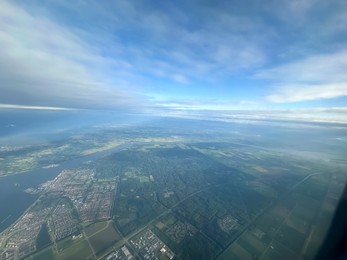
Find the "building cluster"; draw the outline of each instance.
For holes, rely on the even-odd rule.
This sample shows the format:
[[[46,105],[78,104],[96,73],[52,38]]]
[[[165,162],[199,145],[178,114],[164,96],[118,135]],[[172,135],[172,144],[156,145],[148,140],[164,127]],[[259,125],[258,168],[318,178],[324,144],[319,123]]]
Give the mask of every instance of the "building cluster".
[[[104,220],[110,218],[111,211],[116,187],[115,179],[106,179],[106,180],[94,178],[95,172],[90,169],[77,169],[75,170],[65,170],[58,176],[54,180],[49,182],[42,186],[42,187],[46,192],[57,193],[69,198],[78,213],[79,217],[82,222],[91,222],[97,220]]]
[[[49,214],[52,210],[51,206],[40,210],[30,210],[25,213],[14,225],[5,231],[1,234],[2,242],[0,252],[0,259],[6,260],[15,259],[20,259],[36,250],[36,239],[39,233],[41,227],[45,222]]]
[[[133,259],[133,255],[130,252],[128,248],[125,245],[119,249],[112,252],[105,257],[105,260],[129,260]]]
[[[90,169],[76,169],[74,170],[65,170],[59,174],[56,178],[43,184],[37,191],[45,197],[44,202],[39,199],[32,208],[19,218],[13,226],[0,234],[0,260],[16,259],[25,257],[36,250],[36,243],[37,237],[43,224],[47,223],[50,237],[52,241],[57,241],[72,235],[78,231],[78,224],[80,221],[85,222],[92,222],[96,220],[104,220],[110,218],[116,186],[116,178],[104,179],[100,179],[94,178],[95,172]]]
[[[229,233],[233,230],[238,228],[239,224],[238,223],[238,219],[229,215],[224,216],[226,217],[217,220],[218,226],[224,231],[228,233]]]
[[[78,222],[77,220],[73,215],[73,209],[67,204],[59,203],[58,205],[51,216],[48,220],[48,224],[49,230],[53,231],[51,234],[54,240],[58,241],[66,237],[71,235],[77,231]]]
[[[88,222],[96,220],[105,220],[110,218],[113,200],[114,199],[115,189],[116,188],[114,180],[109,181],[97,181],[92,183],[85,192],[85,196],[82,198],[70,197],[79,214],[80,218],[83,222]]]
[[[151,230],[147,230],[146,232],[134,239],[130,240],[131,243],[134,247],[144,259],[148,259],[146,260],[152,259],[156,260],[163,259],[163,256],[168,257],[166,258],[172,259],[174,258],[174,254],[169,247],[162,242]]]
[[[187,223],[183,223],[179,221],[177,221],[177,222],[166,230],[165,233],[168,237],[176,243],[179,244],[187,235],[192,236],[196,233],[196,229],[191,225]]]

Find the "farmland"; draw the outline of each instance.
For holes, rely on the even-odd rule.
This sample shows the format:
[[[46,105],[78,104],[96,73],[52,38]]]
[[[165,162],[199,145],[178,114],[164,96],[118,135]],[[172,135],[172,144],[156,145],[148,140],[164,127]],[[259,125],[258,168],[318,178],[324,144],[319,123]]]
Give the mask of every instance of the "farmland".
[[[277,145],[285,141],[269,135],[261,139],[252,135],[234,135],[224,131],[206,131],[198,137],[191,132],[153,128],[104,133],[102,139],[105,144],[113,143],[116,135],[123,138],[122,142],[130,144],[105,153],[106,145],[94,144],[102,150],[100,156],[88,157],[72,167],[64,168],[53,178],[35,187],[27,188],[26,192],[39,198],[22,216],[0,235],[1,254],[9,259],[16,256],[32,259],[106,259],[119,259],[156,257],[162,259],[276,259],[280,257],[313,259],[323,241],[346,180],[342,166],[321,158],[323,153],[306,156],[302,152],[298,155],[291,150],[283,151]]]

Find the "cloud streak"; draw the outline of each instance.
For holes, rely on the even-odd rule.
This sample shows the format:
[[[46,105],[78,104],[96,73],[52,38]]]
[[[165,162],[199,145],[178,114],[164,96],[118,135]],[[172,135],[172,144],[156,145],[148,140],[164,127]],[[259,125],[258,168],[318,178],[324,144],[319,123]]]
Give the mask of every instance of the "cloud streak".
[[[346,29],[343,23],[347,9],[342,0],[337,0],[336,4],[321,0],[290,1],[280,0],[271,0],[265,5],[257,1],[219,1],[215,3],[206,1],[160,2],[148,0],[142,1],[129,1],[125,0],[101,2],[96,0],[77,1],[23,1],[0,1],[0,91],[0,103],[24,106],[139,110],[145,110],[150,107],[178,106],[182,109],[236,109],[275,106],[307,101],[332,99],[346,96],[347,68],[347,51],[343,34]],[[176,100],[193,100],[197,103],[185,104]],[[162,97],[163,103],[155,101],[155,97]]]
[[[312,55],[302,59],[282,65],[272,68],[268,69],[264,69],[257,72],[255,76],[258,78],[268,79],[285,82],[343,82],[347,81],[347,73],[345,73],[347,70],[347,49],[341,49],[343,50],[332,52],[332,53]]]
[[[294,102],[336,98],[347,96],[347,50],[343,50],[328,54],[314,55],[306,58],[270,69],[260,70],[254,77],[270,80],[274,82],[273,93],[270,94],[265,98],[271,102],[279,103]]]
[[[125,91],[125,84],[118,82],[107,82],[103,76],[101,69],[112,65],[112,62],[94,52],[91,47],[70,31],[63,27],[43,17],[32,15],[24,10],[3,0],[0,4],[0,40],[2,48],[0,67],[1,90],[0,103],[12,103],[23,105],[54,106],[107,108],[114,108],[130,106],[135,103],[134,95],[128,94],[131,90]],[[98,67],[98,63],[103,65]]]
[[[33,110],[48,110],[57,111],[57,110],[62,111],[66,111],[77,110],[72,108],[56,107],[38,106],[25,106],[21,105],[5,104],[0,104],[0,109],[16,109]]]
[[[266,98],[270,101],[276,103],[298,102],[303,101],[322,99],[328,99],[340,97],[347,96],[347,82],[345,83],[340,83],[309,85],[294,85],[282,86],[278,87],[278,89],[275,94],[268,95]]]
[[[165,113],[166,116],[197,119],[204,119],[227,122],[233,122],[257,124],[267,124],[277,122],[279,126],[284,126],[283,122],[299,123],[297,122],[326,123],[342,124],[339,126],[346,128],[347,126],[347,107],[316,108],[312,109],[280,110],[233,110],[235,111],[225,110],[195,109],[182,109],[173,107],[169,107]],[[294,126],[298,128],[298,125]]]
[[[88,108],[138,108],[149,101],[143,95],[155,80],[165,80],[168,84],[185,85],[193,85],[194,81],[203,79],[212,82],[239,70],[252,68],[261,65],[267,58],[255,38],[260,38],[259,34],[254,34],[257,28],[262,27],[248,18],[230,15],[221,9],[216,10],[201,6],[192,14],[185,13],[179,6],[167,6],[162,9],[147,7],[139,3],[119,1],[106,7],[94,1],[77,4],[62,0],[55,7],[53,3],[46,3],[39,9],[35,4],[27,3],[21,6],[8,1],[1,1],[0,6],[0,40],[2,46],[0,68],[1,92],[0,103],[9,103],[22,105]],[[78,20],[67,24],[58,19],[53,10],[64,10]],[[101,17],[95,21],[95,26],[86,27],[84,23],[96,15]],[[236,26],[237,21],[244,23],[242,27]],[[206,15],[207,20],[201,18],[201,13]],[[171,8],[169,14],[164,10]],[[165,89],[164,85],[155,87]],[[139,16],[142,11],[147,15]],[[190,15],[198,21],[191,20]]]

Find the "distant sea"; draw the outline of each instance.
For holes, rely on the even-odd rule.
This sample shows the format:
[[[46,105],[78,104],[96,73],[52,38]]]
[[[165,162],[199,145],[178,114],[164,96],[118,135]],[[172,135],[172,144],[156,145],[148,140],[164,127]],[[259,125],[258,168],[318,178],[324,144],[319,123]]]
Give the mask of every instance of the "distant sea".
[[[90,110],[68,110],[70,111],[36,110],[10,109],[0,109],[0,146],[7,145],[16,145],[35,144],[49,141],[53,141],[65,138],[69,134],[69,130],[80,130],[88,127],[112,122],[115,123],[128,124],[143,120],[143,116],[114,111]]]

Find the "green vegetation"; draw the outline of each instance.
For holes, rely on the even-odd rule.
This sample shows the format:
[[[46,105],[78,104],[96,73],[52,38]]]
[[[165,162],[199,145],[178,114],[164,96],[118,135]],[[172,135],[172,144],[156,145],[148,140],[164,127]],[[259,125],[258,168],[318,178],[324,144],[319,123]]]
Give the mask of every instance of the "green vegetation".
[[[71,193],[76,194],[76,200],[69,200],[57,192],[58,196],[42,195],[31,210],[37,211],[49,208],[47,220],[54,211],[54,205],[60,205],[60,211],[63,217],[70,211],[70,223],[77,223],[73,239],[70,232],[68,237],[64,236],[53,246],[44,248],[40,253],[33,255],[33,259],[71,259],[102,258],[113,252],[125,254],[122,248],[124,245],[135,258],[143,256],[146,246],[133,241],[141,241],[143,235],[149,242],[157,241],[161,246],[155,249],[155,254],[163,258],[167,257],[160,249],[170,249],[175,255],[175,259],[295,259],[301,256],[307,259],[312,259],[321,243],[328,227],[342,188],[338,185],[343,182],[344,178],[338,169],[324,162],[297,155],[293,152],[285,153],[276,146],[281,141],[277,140],[270,145],[258,138],[252,139],[252,135],[235,137],[222,131],[219,135],[207,133],[198,138],[193,135],[181,133],[186,139],[170,137],[166,140],[181,140],[173,143],[166,142],[165,135],[156,129],[152,139],[162,141],[146,143],[149,139],[139,130],[129,133],[121,133],[124,140],[143,140],[130,147],[107,155],[84,167],[93,177],[87,178],[87,174],[82,173],[77,182],[70,179],[77,176],[75,172],[69,177],[70,182],[82,189],[71,188]],[[101,142],[83,146],[86,150],[101,149],[115,136],[110,130]],[[46,223],[42,228],[37,240],[37,245],[39,249],[48,245]],[[104,203],[103,218],[95,218]],[[94,206],[98,209],[92,212],[82,211],[89,206]],[[88,220],[82,223],[81,211]],[[62,234],[66,231],[61,224]],[[105,197],[105,190],[110,191]],[[93,193],[87,196],[93,189]]]
[[[64,251],[66,249],[81,241],[81,239],[72,239],[72,237],[68,237],[62,240],[57,243],[57,248],[58,252]]]
[[[194,237],[182,245],[182,252],[179,256],[183,259],[212,259],[219,253],[221,249],[215,244],[209,240],[199,233],[197,233]]]
[[[40,260],[55,259],[54,256],[53,250],[50,246],[49,248],[43,250],[33,256],[33,260]]]
[[[329,181],[328,174],[309,177],[305,179],[318,166],[311,163],[305,164],[292,157],[288,159],[270,152],[267,158],[265,150],[256,154],[250,152],[244,153],[239,151],[235,159],[235,152],[231,152],[235,147],[220,143],[195,143],[194,145],[182,147],[163,146],[137,150],[135,153],[125,152],[118,153],[109,159],[117,170],[121,179],[120,188],[117,193],[114,211],[117,226],[125,236],[146,224],[158,214],[171,210],[171,214],[165,214],[153,223],[153,231],[182,258],[188,258],[218,255],[224,250],[220,257],[226,259],[232,257],[243,259],[266,256],[272,257],[289,251],[288,256],[299,256],[311,229],[311,224],[319,209],[320,202],[325,196]],[[239,164],[240,157],[248,161],[242,165],[243,172],[230,166]],[[328,211],[335,207],[325,204]],[[194,248],[198,248],[204,253],[200,255]],[[257,160],[256,165],[251,163],[255,156]],[[152,176],[150,181],[144,181],[148,176]],[[247,169],[257,170],[257,174]],[[307,249],[312,248],[308,242]],[[205,248],[199,248],[202,243]]]
[[[81,239],[77,241],[76,241],[68,246],[69,247],[64,247],[64,250],[60,251],[59,252],[55,254],[54,258],[61,259],[67,259],[71,260],[78,259],[85,259],[93,257],[93,253],[88,243],[85,239]]]
[[[108,222],[106,221],[102,221],[104,222],[98,222],[90,225],[85,228],[84,227],[84,231],[87,237],[91,236],[97,232],[107,227],[108,226]]]
[[[260,258],[260,257],[266,248],[266,244],[261,241],[256,237],[247,231],[248,232],[244,232],[242,236],[237,240],[237,243],[241,246],[255,258]]]
[[[91,245],[96,255],[98,255],[102,253],[102,251],[106,249],[121,238],[114,228],[111,222],[106,227],[100,230],[92,236],[88,238]]]

